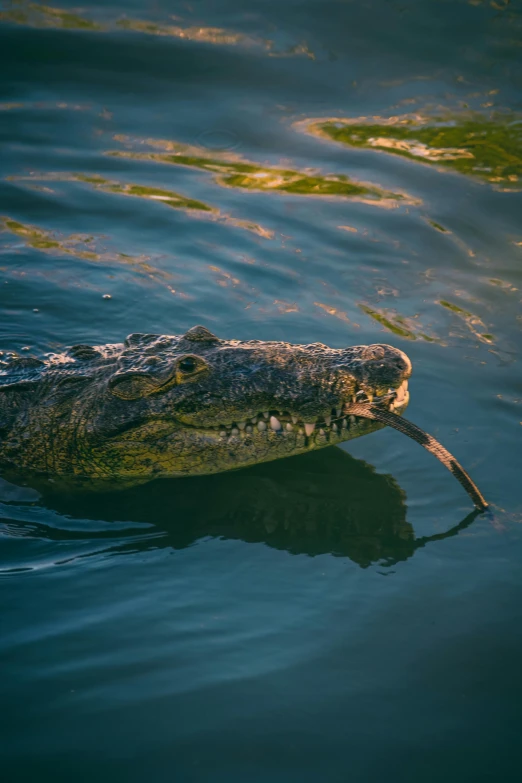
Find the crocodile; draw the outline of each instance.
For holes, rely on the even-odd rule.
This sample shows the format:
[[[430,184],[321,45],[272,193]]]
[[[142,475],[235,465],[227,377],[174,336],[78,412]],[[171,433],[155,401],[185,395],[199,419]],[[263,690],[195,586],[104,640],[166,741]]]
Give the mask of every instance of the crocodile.
[[[5,353],[0,356],[0,464],[52,476],[69,476],[137,484],[156,478],[210,474],[295,455],[356,438],[388,425],[401,429],[436,454],[428,435],[400,419],[409,401],[408,381],[413,367],[406,353],[385,343],[334,349],[319,343],[296,345],[283,342],[245,341],[220,339],[203,326],[196,326],[179,336],[133,333],[123,343],[98,346],[79,344],[62,352],[46,354],[41,358]],[[446,465],[463,484],[458,470],[446,460]]]

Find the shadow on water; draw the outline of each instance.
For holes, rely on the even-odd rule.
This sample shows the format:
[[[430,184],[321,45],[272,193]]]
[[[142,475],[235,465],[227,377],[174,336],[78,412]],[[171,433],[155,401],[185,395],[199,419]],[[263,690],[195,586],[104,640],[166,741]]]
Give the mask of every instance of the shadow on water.
[[[15,520],[16,535],[27,535],[57,542],[111,539],[106,553],[123,554],[160,548],[182,549],[208,537],[264,544],[294,554],[316,555],[327,554],[348,558],[364,569],[374,563],[390,565],[406,560],[425,545],[454,536],[473,522],[477,512],[468,515],[462,522],[443,533],[417,538],[406,516],[405,494],[390,475],[377,474],[373,467],[336,447],[238,471],[211,476],[159,481],[117,492],[79,492],[60,486],[58,492],[47,488],[35,504],[36,492],[30,506],[59,513],[58,523],[44,524],[41,514],[36,522]],[[148,527],[136,536],[136,523]],[[17,498],[15,489],[11,502],[17,502],[23,494]],[[129,536],[122,537],[122,527]]]

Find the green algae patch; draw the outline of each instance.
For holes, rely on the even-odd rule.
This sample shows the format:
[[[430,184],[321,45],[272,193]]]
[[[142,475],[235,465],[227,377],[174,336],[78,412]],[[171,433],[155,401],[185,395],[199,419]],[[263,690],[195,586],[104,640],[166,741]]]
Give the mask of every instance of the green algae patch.
[[[486,181],[510,190],[519,190],[522,186],[522,118],[512,114],[494,113],[487,116],[479,113],[467,113],[463,115],[450,115],[430,117],[419,115],[404,115],[388,118],[371,118],[316,120],[298,123],[296,127],[318,136],[356,148],[377,150],[426,164],[445,168]]]
[[[0,21],[40,28],[52,28],[78,30],[100,31],[104,29],[101,25],[89,19],[74,13],[58,8],[39,4],[23,2],[11,2],[6,10],[0,11]]]
[[[263,238],[271,239],[275,236],[273,231],[261,225],[249,220],[243,220],[222,212],[217,208],[196,199],[189,198],[173,191],[130,183],[126,183],[110,180],[98,175],[79,173],[60,172],[54,173],[31,174],[26,176],[14,175],[6,178],[10,181],[25,182],[55,181],[62,182],[77,182],[87,185],[105,193],[143,199],[161,204],[175,209],[184,211],[188,214],[198,216],[246,230]]]
[[[486,328],[485,324],[479,317],[457,305],[446,300],[441,300],[437,303],[451,312],[459,318],[479,341],[488,344],[493,344],[495,339],[491,333],[481,331]]]
[[[115,193],[153,200],[160,201],[168,206],[178,209],[189,210],[197,210],[211,212],[215,211],[213,208],[203,202],[193,199],[187,198],[177,193],[171,191],[149,187],[130,184],[114,183],[109,182],[99,187],[100,189]]]
[[[251,43],[262,44],[265,48],[269,47],[269,42],[261,41],[237,32],[215,27],[201,26],[186,27],[143,20],[126,18],[114,19],[106,24],[102,25],[77,13],[56,7],[28,2],[24,0],[12,0],[5,10],[0,11],[0,21],[40,28],[99,31],[107,31],[113,29],[142,33],[150,35],[175,37],[187,40],[218,44],[246,44]]]
[[[26,246],[54,256],[70,256],[86,261],[104,264],[118,263],[133,267],[137,271],[149,278],[165,283],[173,276],[150,263],[151,259],[147,256],[137,256],[116,252],[112,252],[100,246],[99,238],[90,235],[76,234],[67,235],[63,233],[20,222],[6,216],[0,216],[0,233],[9,233],[24,241]],[[166,286],[174,293],[173,289],[168,285]]]
[[[30,4],[30,9],[45,16],[49,19],[55,20],[58,26],[67,29],[76,29],[101,30],[102,26],[95,22],[86,18],[61,9],[42,5]]]
[[[108,180],[97,175],[86,175],[82,173],[78,173],[72,176],[77,181],[83,182],[87,184],[99,185],[97,184],[103,185],[108,183]],[[63,179],[70,179],[66,174]]]
[[[2,4],[0,12],[0,22],[20,25],[43,29],[79,30],[101,32],[118,31],[160,37],[176,38],[181,40],[223,46],[238,46],[256,48],[271,57],[306,57],[315,60],[315,55],[306,42],[300,42],[280,50],[273,40],[262,38],[254,34],[243,33],[236,30],[200,24],[194,25],[172,24],[174,17],[168,17],[168,21],[163,22],[124,16],[108,18],[104,15],[104,23],[101,24],[78,13],[74,13],[62,8],[29,2],[25,0],[12,0]]]
[[[442,233],[451,233],[450,231],[443,226],[435,221],[431,220],[428,220],[429,225],[430,225],[438,231]]]
[[[273,238],[273,232],[251,221],[245,221],[223,213],[216,208],[196,199],[192,199],[172,191],[129,183],[123,183],[106,180],[98,176],[89,176],[75,174],[70,178],[93,185],[96,189],[111,193],[154,201],[170,207],[194,214],[203,213],[214,220],[246,230],[265,238]]]
[[[407,318],[399,314],[395,311],[389,310],[373,308],[361,303],[358,306],[363,312],[393,334],[402,338],[411,340],[422,339],[428,342],[433,342],[442,343],[437,337],[429,335],[422,331],[420,323],[414,318]]]
[[[469,318],[469,317],[473,317],[471,313],[458,306],[454,304],[444,300],[440,300],[439,303],[442,306],[461,316]]]
[[[491,285],[493,285],[507,292],[514,292],[518,291],[518,288],[514,286],[508,281],[497,278],[490,278],[486,281]]]
[[[418,203],[405,194],[386,191],[374,185],[354,181],[345,175],[323,174],[316,171],[306,171],[264,165],[242,159],[239,155],[232,153],[220,153],[210,154],[202,148],[165,141],[147,139],[136,144],[162,148],[168,151],[159,152],[153,151],[147,152],[135,151],[134,149],[109,151],[107,154],[114,157],[181,166],[211,172],[216,183],[224,187],[261,192],[276,192],[303,196],[341,198],[349,198],[372,203],[380,203],[384,206],[395,206],[402,202],[410,204]],[[127,137],[117,136],[115,140],[130,143]]]
[[[99,260],[97,253],[84,249],[88,242],[92,241],[92,237],[77,235],[66,236],[34,226],[22,223],[7,217],[0,217],[0,232],[8,232],[24,240],[25,245],[44,252],[49,251],[60,254],[71,255],[87,260]]]
[[[117,20],[114,25],[117,29],[162,37],[171,37],[193,42],[198,42],[217,45],[252,47],[265,51],[269,57],[306,57],[315,61],[316,55],[305,41],[291,45],[284,49],[279,49],[273,40],[262,38],[256,35],[249,34],[225,28],[202,25],[185,26],[125,17]]]
[[[271,170],[259,167],[252,167],[253,171],[248,173],[238,172],[220,175],[215,179],[218,183],[229,187],[249,190],[264,191],[276,191],[299,195],[306,195],[352,197],[363,196],[371,198],[387,197],[401,198],[395,194],[387,193],[378,189],[353,182],[347,176],[313,176],[290,170],[276,169]]]
[[[249,44],[267,46],[268,42],[237,32],[218,27],[198,26],[187,27],[124,17],[116,22],[116,26],[121,29],[149,35],[162,36],[222,45],[245,45]]]
[[[173,191],[129,183],[124,183],[110,180],[97,175],[88,175],[81,173],[61,173],[51,174],[33,175],[29,177],[11,177],[18,181],[30,179],[34,180],[76,182],[84,183],[104,192],[136,197],[160,202],[173,208],[188,211],[200,211],[218,214],[218,210],[199,200],[189,198]]]
[[[426,333],[417,317],[405,317],[393,310],[387,309],[380,309],[360,303],[359,308],[367,315],[391,333],[404,339],[413,340],[420,339],[441,345],[447,344],[436,335]],[[484,323],[478,316],[454,303],[440,299],[437,303],[458,318],[480,342],[491,345],[496,341],[494,335],[488,332]]]
[[[0,21],[38,28],[49,28],[75,30],[100,31],[119,30],[142,33],[147,35],[164,36],[216,44],[257,44],[269,48],[270,42],[261,41],[237,32],[215,27],[201,26],[186,27],[143,20],[126,18],[114,19],[103,25],[83,16],[60,8],[18,0],[12,0],[5,10],[0,11]]]

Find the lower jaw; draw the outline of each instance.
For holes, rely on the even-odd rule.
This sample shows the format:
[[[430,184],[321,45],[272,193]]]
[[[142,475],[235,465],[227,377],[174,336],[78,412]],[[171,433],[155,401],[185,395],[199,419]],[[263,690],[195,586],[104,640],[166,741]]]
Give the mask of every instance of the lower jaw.
[[[257,430],[222,436],[214,430],[204,430],[190,429],[190,444],[176,425],[170,432],[165,432],[160,450],[151,449],[150,453],[143,454],[143,443],[138,440],[131,439],[112,444],[113,448],[120,448],[129,463],[118,465],[117,475],[132,481],[146,481],[150,479],[213,474],[247,467],[266,462],[298,455],[360,437],[383,428],[384,424],[362,417],[351,419],[348,415],[346,427],[318,426],[311,435],[307,436],[298,425],[291,431],[283,429],[276,431],[269,428],[263,431]],[[406,397],[402,405],[395,408],[395,413],[402,414],[407,406],[410,397]],[[116,474],[112,466],[107,466],[106,475]]]

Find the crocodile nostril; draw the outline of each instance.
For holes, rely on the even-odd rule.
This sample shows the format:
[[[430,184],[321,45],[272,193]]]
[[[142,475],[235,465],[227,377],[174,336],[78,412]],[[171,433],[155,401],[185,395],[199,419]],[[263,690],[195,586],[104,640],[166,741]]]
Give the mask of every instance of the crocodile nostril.
[[[411,361],[406,353],[405,353],[399,349],[396,349],[404,362],[405,366],[405,378],[409,378],[411,376],[412,372],[412,365]]]

